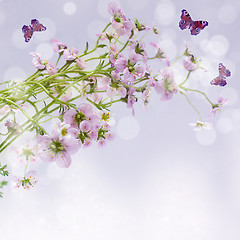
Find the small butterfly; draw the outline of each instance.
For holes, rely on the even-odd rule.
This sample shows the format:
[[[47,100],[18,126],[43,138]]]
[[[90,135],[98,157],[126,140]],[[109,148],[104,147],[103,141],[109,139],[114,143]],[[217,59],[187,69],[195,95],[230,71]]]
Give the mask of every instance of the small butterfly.
[[[210,83],[212,85],[225,86],[227,84],[226,79],[227,76],[228,78],[231,74],[231,72],[227,69],[226,68],[222,63],[219,63],[219,76],[213,79]]]
[[[37,31],[37,32],[41,31],[45,31],[46,29],[46,27],[42,25],[44,24],[38,23],[40,22],[36,19],[32,19],[31,21],[31,25],[27,26],[25,24],[22,28],[22,31],[24,35],[25,41],[25,42],[29,42],[33,34],[33,32]]]
[[[185,29],[190,28],[191,34],[191,35],[195,35],[199,34],[201,30],[203,30],[207,25],[208,27],[208,22],[206,21],[193,21],[191,18],[189,13],[184,9],[182,11],[181,19],[179,23],[179,26],[181,30]]]

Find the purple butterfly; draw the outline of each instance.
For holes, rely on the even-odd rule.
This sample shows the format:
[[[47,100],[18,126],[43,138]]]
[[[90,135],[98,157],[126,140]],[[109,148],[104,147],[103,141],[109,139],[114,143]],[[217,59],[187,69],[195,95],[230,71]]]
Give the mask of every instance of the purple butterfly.
[[[219,63],[219,76],[213,79],[210,83],[212,85],[225,86],[227,84],[226,79],[227,76],[228,78],[231,74],[231,72],[227,69],[226,68],[222,63]]]
[[[181,19],[179,23],[179,27],[183,30],[184,29],[190,28],[191,34],[191,35],[195,35],[199,34],[201,30],[203,30],[207,25],[208,27],[208,22],[206,21],[193,21],[191,18],[189,13],[184,9],[182,11]]]
[[[25,24],[22,28],[22,31],[24,35],[25,41],[25,42],[29,42],[33,34],[33,32],[37,31],[37,32],[41,31],[45,31],[46,29],[46,27],[41,24],[37,19],[32,19],[31,21],[31,25],[27,26]]]

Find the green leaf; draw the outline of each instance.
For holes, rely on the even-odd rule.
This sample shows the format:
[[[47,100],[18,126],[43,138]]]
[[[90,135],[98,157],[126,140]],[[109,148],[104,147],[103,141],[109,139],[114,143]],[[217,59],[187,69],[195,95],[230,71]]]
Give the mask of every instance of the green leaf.
[[[88,50],[89,45],[88,42],[86,42],[86,46],[84,51],[84,55]]]
[[[104,44],[100,44],[96,47],[101,48],[103,48],[107,46]]]

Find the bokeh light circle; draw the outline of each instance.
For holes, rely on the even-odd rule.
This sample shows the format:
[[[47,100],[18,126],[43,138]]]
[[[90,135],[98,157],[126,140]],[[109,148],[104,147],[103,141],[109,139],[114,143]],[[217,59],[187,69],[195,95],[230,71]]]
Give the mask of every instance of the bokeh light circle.
[[[63,6],[63,10],[65,14],[70,15],[76,14],[75,13],[77,9],[76,4],[72,2],[66,2]]]
[[[7,81],[21,81],[25,80],[27,76],[26,75],[25,71],[21,68],[16,66],[12,67],[11,67],[6,70],[4,76],[4,80]]]
[[[0,12],[0,26],[2,26],[5,22],[6,18],[5,14],[1,11]]]
[[[130,0],[132,1],[127,1],[127,3],[129,6],[131,8],[136,11],[139,11],[144,10],[149,3],[148,1],[144,0]]]
[[[218,17],[219,21],[225,24],[231,24],[235,21],[237,17],[237,13],[236,8],[232,7],[234,6],[228,5],[225,5],[221,6],[218,12]]]
[[[101,32],[104,28],[107,25],[104,22],[100,21],[93,21],[89,23],[87,31],[88,31],[89,38],[90,36],[92,40],[96,41],[96,37],[97,39],[96,34],[102,33]]]
[[[214,143],[216,139],[216,133],[215,129],[212,128],[212,129],[207,130],[203,129],[199,131],[196,131],[196,138],[197,140],[201,145],[208,146]]]
[[[223,96],[225,96],[223,97],[228,99],[227,107],[228,106],[230,106],[235,104],[238,100],[238,94],[237,90],[231,87],[226,87],[228,88],[224,88],[221,92],[220,95]]]
[[[173,4],[171,1],[163,1],[159,2],[156,8],[155,13],[155,18],[159,24],[164,25],[168,25],[172,23],[175,19],[176,13],[174,2]]]
[[[128,140],[132,139],[138,136],[140,127],[139,128],[139,123],[137,121],[134,117],[125,117],[121,119],[120,119],[117,125],[117,134],[122,138]]]
[[[56,30],[56,26],[53,20],[52,20],[48,18],[42,18],[38,20],[47,28],[46,31],[43,31],[38,33],[34,33],[33,35],[33,39],[31,41],[35,39],[39,41],[40,42],[44,41],[48,41],[53,38],[53,37],[55,34]]]
[[[12,45],[13,43],[14,47],[21,49],[24,49],[31,45],[31,42],[27,43],[25,42],[23,34],[21,30],[19,29],[17,29],[13,31],[11,39],[12,41]]]
[[[229,48],[229,42],[227,38],[225,36],[221,35],[216,35],[211,38],[210,39],[207,46],[208,50],[213,54],[217,56],[222,56],[226,54]]]
[[[163,40],[159,42],[159,44],[164,50],[168,58],[171,60],[175,58],[177,53],[177,47],[175,43],[173,41],[169,40]]]
[[[54,52],[53,49],[52,45],[48,43],[42,43],[38,45],[36,49],[36,52],[41,54],[42,58],[46,60],[48,60],[52,57]]]
[[[227,134],[225,133],[227,133],[231,132],[233,129],[233,124],[230,118],[226,117],[221,117],[218,121],[216,125],[217,128],[219,132]]]

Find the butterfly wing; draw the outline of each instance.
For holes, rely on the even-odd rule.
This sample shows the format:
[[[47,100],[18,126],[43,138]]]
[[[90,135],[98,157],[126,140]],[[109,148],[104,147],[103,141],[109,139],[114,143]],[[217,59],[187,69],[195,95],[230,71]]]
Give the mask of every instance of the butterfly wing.
[[[226,79],[226,78],[219,75],[219,76],[213,79],[210,83],[212,85],[225,86],[227,84]]]
[[[32,19],[31,22],[31,26],[34,32],[35,31],[45,31],[46,29],[45,25],[44,27],[43,24],[39,23],[40,22],[36,19]]]
[[[206,21],[193,21],[192,25],[190,27],[191,35],[195,35],[199,34],[201,30],[203,30],[207,25],[208,27],[208,22]]]
[[[223,77],[229,77],[231,74],[231,72],[227,69],[226,68],[222,63],[219,63],[219,75]]]
[[[25,24],[22,28],[22,31],[24,35],[25,41],[25,42],[29,42],[33,34],[33,30],[31,26],[27,26]]]
[[[189,13],[184,9],[182,11],[181,19],[179,23],[180,30],[181,28],[182,30],[190,27],[191,26],[193,21],[192,20]]]

